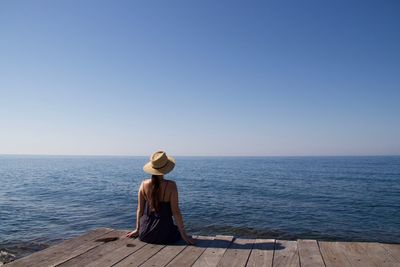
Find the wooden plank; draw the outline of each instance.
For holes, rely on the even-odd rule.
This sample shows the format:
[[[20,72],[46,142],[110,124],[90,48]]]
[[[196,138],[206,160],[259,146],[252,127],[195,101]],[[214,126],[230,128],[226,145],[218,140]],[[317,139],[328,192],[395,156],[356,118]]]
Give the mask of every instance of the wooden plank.
[[[381,244],[381,246],[387,250],[390,254],[393,257],[398,261],[400,261],[400,244]]]
[[[186,243],[182,240],[176,244],[172,245],[168,245],[166,246],[142,265],[144,267],[165,266],[183,250],[186,248]]]
[[[128,244],[124,246],[121,246],[115,249],[115,250],[100,257],[87,264],[86,267],[110,266],[111,266],[121,261],[125,258],[142,248],[148,244],[143,242],[138,239],[132,239],[131,243]]]
[[[120,238],[121,236],[121,232],[116,230],[114,230],[96,239],[90,241],[81,245],[79,245],[75,248],[73,248],[70,250],[61,251],[57,253],[56,257],[49,259],[47,259],[43,262],[41,262],[40,266],[45,266],[43,265],[45,262],[46,266],[56,266],[70,259],[78,256],[85,253],[90,250],[105,243],[106,242],[114,242]]]
[[[346,257],[352,266],[367,267],[377,266],[376,265],[373,261],[371,261],[366,253],[365,249],[359,244],[361,243],[353,242],[337,242],[338,246],[342,248],[342,252]]]
[[[121,247],[125,247],[129,244],[129,247],[135,247],[134,239],[125,237],[127,231],[114,231],[113,233],[117,234],[121,238],[113,242],[106,242],[80,255],[70,259],[56,266],[71,267],[77,267],[86,266],[108,254],[114,253],[115,250]]]
[[[32,254],[26,257],[19,259],[6,265],[11,267],[24,266],[36,266],[40,267],[47,266],[54,266],[82,253],[92,248],[101,244],[101,242],[95,242],[94,240],[101,237],[105,237],[109,234],[112,233],[113,229],[107,228],[100,228],[89,231],[88,233],[82,235],[65,241],[59,244],[50,247],[46,249]]]
[[[217,266],[238,267],[243,267],[245,266],[247,262],[253,246],[253,244],[255,240],[253,239],[235,239],[228,248],[223,256]]]
[[[101,266],[180,266],[210,267],[221,266],[303,266],[325,266],[329,267],[366,266],[400,267],[400,245],[363,242],[331,242],[308,240],[289,241],[269,239],[237,239],[232,242],[233,236],[197,236],[197,246],[188,246],[182,241],[176,244],[167,246],[161,245],[147,244],[137,239],[125,238],[126,231],[107,228],[99,228],[51,247],[10,263],[5,266],[57,266],[61,267],[82,266],[96,267]]]
[[[364,253],[369,260],[373,262],[378,266],[387,266],[385,267],[394,266],[400,266],[400,261],[398,260],[387,250],[379,243],[370,242],[366,243],[367,242],[363,242],[361,243],[357,243],[364,249]]]
[[[216,236],[203,253],[195,262],[192,267],[213,267],[217,266],[218,263],[231,243],[233,239],[233,236]]]
[[[298,242],[294,241],[276,240],[275,244],[275,248],[280,247],[283,249],[275,249],[273,264],[274,267],[282,266],[289,267],[293,267],[291,266],[299,267],[300,265],[297,243]]]
[[[306,267],[310,266],[315,267],[324,267],[325,265],[320,252],[318,244],[315,240],[298,240],[297,242],[300,260],[300,263],[302,267]]]
[[[275,243],[275,239],[256,239],[252,250],[248,261],[246,266],[256,267],[260,266],[265,267],[271,267],[273,259]]]
[[[215,237],[205,236],[196,236],[196,245],[194,246],[188,246],[171,261],[167,266],[173,267],[174,266],[192,266],[193,264],[205,250],[211,243],[211,242],[214,238]]]
[[[346,256],[345,256],[342,248],[338,246],[338,242],[337,242],[318,241],[318,243],[322,257],[327,267],[350,267],[351,265],[349,261]]]
[[[113,266],[119,267],[126,266],[130,266],[132,267],[141,265],[158,252],[165,247],[164,245],[152,244],[147,244],[142,248],[135,252],[131,254],[127,257],[123,259],[119,262]]]

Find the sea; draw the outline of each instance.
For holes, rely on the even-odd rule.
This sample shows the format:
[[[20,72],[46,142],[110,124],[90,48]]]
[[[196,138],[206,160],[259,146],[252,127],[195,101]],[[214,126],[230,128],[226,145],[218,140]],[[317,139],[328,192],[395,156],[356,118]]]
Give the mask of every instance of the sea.
[[[359,156],[355,157],[176,157],[176,168],[165,177],[175,181],[178,187],[180,206],[186,230],[190,234],[213,235],[219,234],[250,238],[307,239],[353,241],[372,241],[390,243],[400,243],[400,156]],[[141,181],[149,177],[142,169],[149,157],[107,156],[28,156],[0,155],[0,249],[21,257],[95,228],[102,227],[131,230],[135,228],[135,213],[137,205],[137,191]]]

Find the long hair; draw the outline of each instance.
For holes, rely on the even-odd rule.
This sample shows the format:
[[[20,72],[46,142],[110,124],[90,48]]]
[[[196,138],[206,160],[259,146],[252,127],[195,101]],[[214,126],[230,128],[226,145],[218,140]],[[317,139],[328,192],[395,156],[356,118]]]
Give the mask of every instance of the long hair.
[[[152,175],[151,178],[152,187],[151,196],[151,205],[153,209],[157,212],[159,212],[159,193],[161,189],[160,186],[160,180],[161,176],[157,175]]]

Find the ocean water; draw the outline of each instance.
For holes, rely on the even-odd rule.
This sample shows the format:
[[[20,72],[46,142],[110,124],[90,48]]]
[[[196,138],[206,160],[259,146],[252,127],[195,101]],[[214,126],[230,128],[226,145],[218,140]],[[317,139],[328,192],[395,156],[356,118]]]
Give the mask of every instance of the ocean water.
[[[175,170],[165,178],[177,181],[180,200],[180,205],[187,231],[191,234],[201,234],[206,235],[227,234],[244,237],[280,238],[285,239],[308,238],[324,240],[368,241],[400,243],[400,157],[370,157],[176,157],[177,163]],[[143,179],[149,177],[141,170],[148,157],[91,157],[69,156],[0,156],[0,249],[7,250],[22,256],[96,227],[107,227],[132,230],[135,225],[135,215],[138,187]]]

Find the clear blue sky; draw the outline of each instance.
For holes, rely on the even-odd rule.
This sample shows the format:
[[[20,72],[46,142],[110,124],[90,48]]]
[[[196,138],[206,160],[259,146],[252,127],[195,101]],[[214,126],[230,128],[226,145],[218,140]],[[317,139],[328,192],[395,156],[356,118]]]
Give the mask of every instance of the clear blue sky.
[[[400,2],[396,0],[378,1],[219,1],[213,0],[197,1],[24,1],[0,0],[0,154],[82,154],[147,155],[160,148],[174,155],[367,155],[400,154]]]

